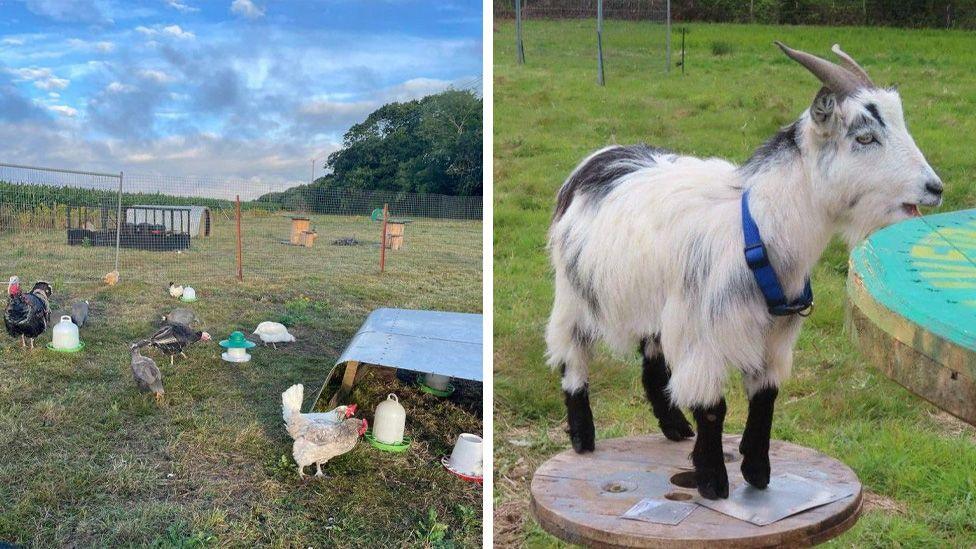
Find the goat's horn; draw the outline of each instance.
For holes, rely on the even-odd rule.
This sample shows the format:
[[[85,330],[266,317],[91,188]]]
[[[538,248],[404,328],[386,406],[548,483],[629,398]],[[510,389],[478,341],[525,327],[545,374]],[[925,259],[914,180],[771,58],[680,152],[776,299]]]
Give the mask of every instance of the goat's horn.
[[[847,69],[859,78],[864,86],[873,88],[875,86],[866,72],[856,61],[840,48],[839,44],[834,44],[831,49],[841,60],[841,64]]]
[[[801,64],[817,77],[823,84],[841,99],[856,92],[862,86],[857,78],[848,70],[836,64],[805,52],[793,49],[776,40],[775,44],[789,57]]]

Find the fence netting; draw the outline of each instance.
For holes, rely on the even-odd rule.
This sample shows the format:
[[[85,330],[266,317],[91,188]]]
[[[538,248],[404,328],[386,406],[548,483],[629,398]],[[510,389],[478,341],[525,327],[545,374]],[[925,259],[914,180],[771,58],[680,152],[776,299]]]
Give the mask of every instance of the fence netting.
[[[499,18],[515,19],[517,8],[521,10],[514,39],[518,45],[520,32],[525,64],[529,66],[571,64],[581,61],[590,64],[596,79],[600,80],[599,68],[602,54],[603,76],[606,81],[612,81],[614,75],[629,74],[645,74],[650,78],[658,78],[670,70],[672,51],[668,0],[531,0],[509,1],[495,3],[495,15]]]
[[[380,272],[382,256],[384,273],[393,285],[398,274],[418,279],[436,272],[441,284],[478,285],[480,294],[482,243],[482,198],[478,196],[452,196],[306,186],[280,189],[255,180],[212,177],[184,177],[122,173],[113,174],[0,164],[0,260],[5,276],[16,275],[27,282],[42,279],[61,284],[94,283],[116,270],[122,280],[197,285],[236,278],[241,267],[244,279],[291,280],[327,280]],[[240,223],[240,243],[238,247],[238,219]]]

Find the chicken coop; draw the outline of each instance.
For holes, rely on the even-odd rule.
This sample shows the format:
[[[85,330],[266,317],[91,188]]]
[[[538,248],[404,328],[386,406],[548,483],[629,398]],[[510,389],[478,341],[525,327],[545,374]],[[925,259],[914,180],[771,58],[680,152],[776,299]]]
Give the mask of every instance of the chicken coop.
[[[124,220],[118,235],[120,247],[156,251],[168,251],[189,249],[192,236],[209,236],[211,227],[210,210],[204,207],[152,205],[134,205],[124,207],[122,216]],[[105,205],[97,208],[67,207],[67,236],[69,245],[114,246],[116,242],[115,208]]]

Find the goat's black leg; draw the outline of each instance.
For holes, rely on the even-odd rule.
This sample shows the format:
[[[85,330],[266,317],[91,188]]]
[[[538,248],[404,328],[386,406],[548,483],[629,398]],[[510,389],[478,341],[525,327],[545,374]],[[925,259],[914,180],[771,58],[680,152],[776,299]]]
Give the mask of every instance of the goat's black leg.
[[[565,402],[568,416],[569,434],[574,450],[578,453],[592,452],[595,448],[595,431],[589,399],[588,384],[573,390],[564,389]],[[565,378],[565,366],[562,372]]]
[[[654,414],[658,421],[663,434],[670,440],[678,441],[695,436],[691,426],[679,408],[672,404],[666,390],[670,377],[670,372],[664,356],[660,351],[658,338],[655,336],[653,343],[646,340],[641,341],[641,352],[643,356],[643,366],[642,381],[646,397],[650,403]]]
[[[724,420],[727,410],[724,398],[714,405],[709,407],[693,407],[692,412],[698,427],[698,434],[692,456],[698,490],[701,496],[710,499],[727,498],[729,493],[728,477],[724,461],[722,442],[722,433]]]
[[[774,404],[779,390],[775,387],[766,387],[759,390],[750,397],[748,414],[746,426],[738,449],[743,456],[741,471],[746,481],[753,486],[760,489],[764,489],[768,486],[770,476],[769,449],[770,436]]]

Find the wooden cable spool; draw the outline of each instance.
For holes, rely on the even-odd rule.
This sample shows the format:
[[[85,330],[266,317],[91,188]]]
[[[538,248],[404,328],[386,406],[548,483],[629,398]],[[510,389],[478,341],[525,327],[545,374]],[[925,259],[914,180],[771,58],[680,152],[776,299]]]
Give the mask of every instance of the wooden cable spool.
[[[852,252],[847,285],[849,300],[847,324],[862,353],[885,375],[938,407],[971,424],[976,425],[976,262],[976,209],[912,219],[880,230]]]
[[[659,434],[597,441],[595,453],[579,454],[570,449],[555,455],[536,470],[531,483],[531,510],[539,524],[548,532],[564,540],[590,547],[675,547],[712,549],[719,547],[809,546],[838,536],[856,523],[861,511],[861,486],[854,472],[841,462],[814,450],[778,440],[770,441],[770,460],[773,475],[789,473],[835,485],[846,485],[853,494],[828,504],[813,508],[764,526],[758,526],[700,506],[677,525],[649,523],[620,518],[628,509],[644,498],[658,498],[691,501],[699,497],[695,488],[683,488],[680,475],[694,479],[690,456],[695,441],[672,442]],[[741,457],[737,451],[740,435],[726,435],[723,441],[731,490],[745,482],[740,473]]]

